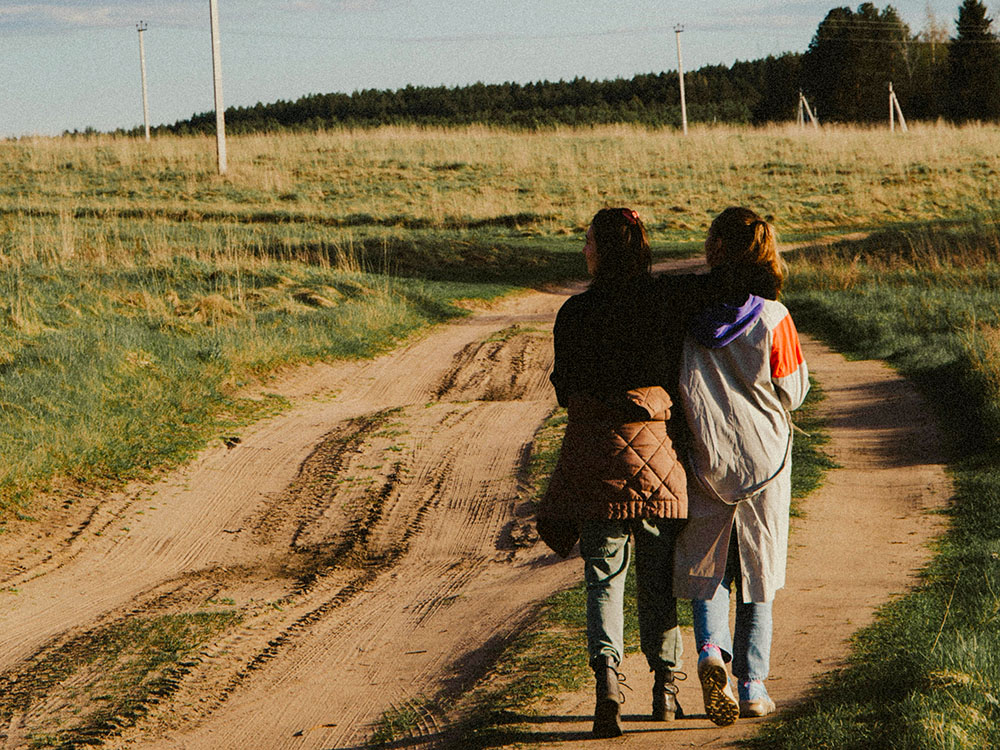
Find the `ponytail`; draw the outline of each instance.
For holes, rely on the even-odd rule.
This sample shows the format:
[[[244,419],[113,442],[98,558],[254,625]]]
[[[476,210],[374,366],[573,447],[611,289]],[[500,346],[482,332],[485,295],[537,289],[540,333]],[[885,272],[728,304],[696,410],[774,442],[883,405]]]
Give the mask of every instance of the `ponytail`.
[[[719,291],[729,296],[743,298],[749,293],[770,299],[778,299],[785,276],[785,268],[778,254],[776,236],[772,225],[751,210],[740,207],[730,207],[725,210],[713,221],[709,231],[709,241],[718,243],[719,253],[713,269],[725,288]]]

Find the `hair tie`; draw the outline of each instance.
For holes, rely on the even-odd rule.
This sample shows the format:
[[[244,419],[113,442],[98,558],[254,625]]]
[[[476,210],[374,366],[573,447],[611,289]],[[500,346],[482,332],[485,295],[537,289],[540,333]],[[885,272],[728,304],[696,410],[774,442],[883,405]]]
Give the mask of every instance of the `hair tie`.
[[[630,224],[639,224],[639,217],[636,211],[626,208],[622,208],[622,214]]]

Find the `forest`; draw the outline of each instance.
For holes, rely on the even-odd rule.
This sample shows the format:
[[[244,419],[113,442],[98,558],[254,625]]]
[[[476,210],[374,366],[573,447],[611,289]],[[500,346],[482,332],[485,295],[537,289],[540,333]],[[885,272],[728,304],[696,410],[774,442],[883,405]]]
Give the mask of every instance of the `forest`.
[[[953,31],[929,12],[924,27],[914,33],[891,4],[881,10],[871,3],[831,9],[819,25],[806,50],[726,65],[711,65],[685,72],[685,100],[689,122],[761,124],[795,119],[800,90],[821,122],[870,123],[886,118],[890,82],[908,120],[993,121],[1000,119],[1000,40],[981,0],[964,0],[957,10]],[[352,93],[311,94],[295,100],[226,108],[226,128],[233,133],[267,132],[395,124],[441,125],[478,123],[521,128],[625,122],[653,126],[680,126],[681,108],[677,71],[638,74],[630,79],[594,81],[579,77],[570,80],[454,86],[409,86],[396,90],[363,89]],[[215,132],[215,113],[211,110],[153,130],[158,133],[186,134]],[[139,129],[120,131],[138,135]]]

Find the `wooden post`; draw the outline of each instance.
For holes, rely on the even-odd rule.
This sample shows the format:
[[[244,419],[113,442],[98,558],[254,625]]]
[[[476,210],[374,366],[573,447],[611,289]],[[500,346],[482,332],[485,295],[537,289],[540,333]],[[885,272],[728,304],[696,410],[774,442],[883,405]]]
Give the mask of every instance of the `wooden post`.
[[[141,20],[137,25],[139,40],[142,95],[142,101],[144,121],[145,139],[148,143],[151,139],[150,134],[149,114],[147,92],[147,82],[146,67],[144,50],[143,33],[149,26]]]
[[[898,98],[893,91],[892,96],[892,102],[894,105],[896,114],[898,118],[900,126],[902,132],[908,132],[908,128],[899,103]]]
[[[890,132],[895,132],[895,122],[894,95],[892,82],[888,83],[889,91],[889,116]]]
[[[227,169],[225,132],[224,107],[222,94],[221,57],[219,46],[218,19],[217,4],[216,0],[210,0],[210,17],[213,61],[214,97],[216,114],[217,138],[218,171],[220,175],[225,174]]]
[[[683,30],[683,26],[678,24],[674,27],[675,33],[677,51],[678,65],[679,87],[683,134],[688,135],[688,125],[687,118],[684,79],[680,38],[680,34]]]
[[[811,109],[803,93],[800,90],[799,95],[799,114],[800,124],[804,125],[804,118],[802,114],[803,110],[807,114],[810,121],[814,128],[814,129],[818,129],[818,121]]]

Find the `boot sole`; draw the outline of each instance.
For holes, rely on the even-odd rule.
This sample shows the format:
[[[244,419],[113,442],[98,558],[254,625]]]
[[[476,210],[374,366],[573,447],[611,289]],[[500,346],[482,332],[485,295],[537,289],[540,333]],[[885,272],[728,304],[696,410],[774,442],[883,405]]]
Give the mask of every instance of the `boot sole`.
[[[702,686],[704,702],[707,716],[715,724],[719,726],[727,726],[733,724],[739,716],[740,711],[738,703],[726,692],[729,685],[725,667],[717,664],[706,664],[699,668],[699,679]]]

